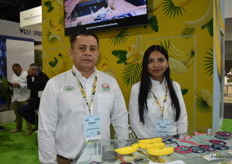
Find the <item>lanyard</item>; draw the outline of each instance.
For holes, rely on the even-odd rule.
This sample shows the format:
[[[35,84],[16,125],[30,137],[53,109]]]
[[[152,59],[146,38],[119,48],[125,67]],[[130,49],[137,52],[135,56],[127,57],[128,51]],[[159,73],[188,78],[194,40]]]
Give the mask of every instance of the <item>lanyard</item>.
[[[168,90],[168,86],[166,86],[166,91],[165,95],[163,99],[163,103],[162,107],[161,104],[153,92],[152,92],[154,99],[158,106],[161,110],[161,118],[163,118],[164,112],[164,102],[166,102],[167,98]]]
[[[93,88],[92,86],[92,90],[91,94],[92,93],[90,102],[88,102],[87,97],[86,91],[85,91],[83,86],[79,79],[76,75],[75,71],[72,69],[72,73],[77,79],[78,84],[82,95],[84,100],[85,100],[85,102],[89,110],[89,113],[91,113],[91,109],[90,109],[93,102],[93,99],[95,95],[97,83],[97,76],[94,77]]]

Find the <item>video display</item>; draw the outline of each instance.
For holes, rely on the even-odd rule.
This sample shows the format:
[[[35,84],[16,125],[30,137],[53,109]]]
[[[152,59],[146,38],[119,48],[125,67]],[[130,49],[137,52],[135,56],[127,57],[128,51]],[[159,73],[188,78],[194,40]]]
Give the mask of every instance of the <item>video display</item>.
[[[147,24],[147,0],[64,0],[65,20],[65,35],[70,35],[80,30],[84,30],[101,31],[110,29],[114,29],[133,26],[142,25]]]

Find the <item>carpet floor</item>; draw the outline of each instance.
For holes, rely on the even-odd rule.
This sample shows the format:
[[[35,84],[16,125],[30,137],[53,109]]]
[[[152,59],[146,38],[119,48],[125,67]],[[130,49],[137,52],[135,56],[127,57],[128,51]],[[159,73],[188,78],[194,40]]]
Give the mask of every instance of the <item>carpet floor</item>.
[[[223,119],[223,121],[222,121],[220,129],[224,131],[232,132],[232,119]]]
[[[2,126],[5,130],[4,132],[0,132],[0,163],[3,164],[39,164],[38,155],[38,154],[37,133],[35,131],[32,135],[28,136],[25,136],[25,130],[21,132],[17,133],[10,133],[11,130],[15,128],[15,123],[11,123],[6,125],[2,125]],[[24,126],[24,130],[26,128],[25,124]]]

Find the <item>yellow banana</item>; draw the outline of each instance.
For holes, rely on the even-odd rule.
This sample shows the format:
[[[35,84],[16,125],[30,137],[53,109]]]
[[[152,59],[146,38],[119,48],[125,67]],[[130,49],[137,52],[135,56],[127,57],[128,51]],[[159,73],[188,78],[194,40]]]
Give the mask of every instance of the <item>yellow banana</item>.
[[[155,142],[151,143],[143,142],[139,142],[139,147],[143,149],[154,148],[161,148],[165,146],[166,145],[162,142],[161,142],[153,143]]]
[[[164,148],[165,146],[166,145],[162,142],[160,143],[152,143],[147,145],[146,149],[157,148]]]
[[[159,156],[163,156],[171,154],[174,152],[174,148],[172,147],[165,147],[163,148],[154,148],[146,149],[147,151],[147,153],[151,154],[149,155]]]
[[[124,155],[131,154],[137,151],[139,147],[138,143],[134,143],[136,144],[133,144],[130,146],[120,148],[116,149],[115,148],[115,152],[117,152],[119,154]]]
[[[171,70],[178,74],[182,74],[187,72],[187,69],[185,65],[180,61],[174,58],[171,58],[170,56],[169,61],[169,66]]]
[[[157,138],[147,139],[138,140],[139,143],[161,143],[162,142],[162,138],[160,137]]]
[[[190,21],[186,21],[185,23],[189,28],[193,27],[191,28],[195,27],[202,26],[209,22],[213,15],[213,0],[210,0],[209,8],[208,9],[206,13],[200,18],[196,20]]]

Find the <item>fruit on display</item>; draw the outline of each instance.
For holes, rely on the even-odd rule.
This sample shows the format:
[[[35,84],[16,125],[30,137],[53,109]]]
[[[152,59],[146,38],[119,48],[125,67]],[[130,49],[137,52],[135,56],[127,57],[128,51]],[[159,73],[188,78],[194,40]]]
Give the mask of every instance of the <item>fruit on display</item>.
[[[138,143],[135,143],[129,146],[116,149],[115,148],[115,152],[117,152],[119,154],[124,155],[131,154],[137,151],[139,147]]]
[[[162,142],[160,143],[152,143],[147,145],[146,148],[146,149],[159,148],[164,148],[165,146],[166,145]]]
[[[158,143],[162,142],[162,138],[160,137],[157,138],[147,139],[138,140],[139,143]]]
[[[163,156],[171,154],[174,152],[174,148],[172,147],[166,147],[162,148],[152,148],[146,149],[147,153],[151,154],[149,155],[159,156]]]
[[[131,154],[137,151],[139,151],[141,152],[141,150],[139,150],[139,148],[144,149],[146,150],[148,154],[156,156],[162,156],[172,154],[174,152],[174,148],[172,147],[165,147],[165,143],[162,142],[162,138],[158,137],[160,138],[144,139],[138,140],[138,143],[135,143],[129,146],[124,147],[116,149],[115,150],[118,154],[125,155]]]

